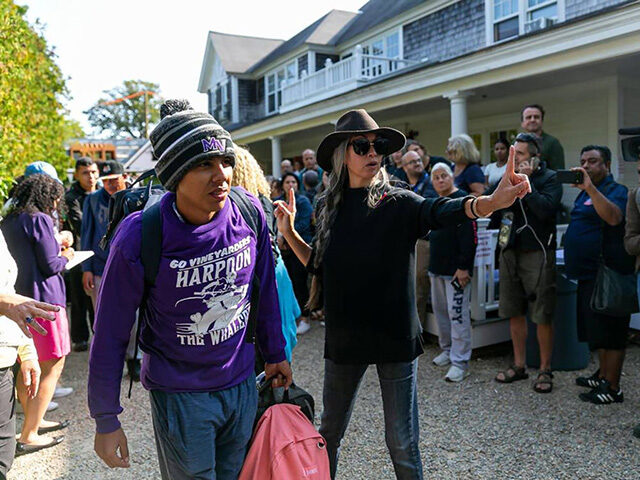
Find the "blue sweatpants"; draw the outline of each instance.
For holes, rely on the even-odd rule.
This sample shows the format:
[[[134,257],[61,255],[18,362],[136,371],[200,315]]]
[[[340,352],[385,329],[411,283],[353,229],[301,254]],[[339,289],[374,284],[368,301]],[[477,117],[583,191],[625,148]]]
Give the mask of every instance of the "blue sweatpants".
[[[257,408],[257,391],[254,377],[250,376],[240,384],[225,390],[214,392],[172,393],[157,391],[150,391],[153,423],[162,480],[236,480],[242,467],[252,433],[252,428]]]

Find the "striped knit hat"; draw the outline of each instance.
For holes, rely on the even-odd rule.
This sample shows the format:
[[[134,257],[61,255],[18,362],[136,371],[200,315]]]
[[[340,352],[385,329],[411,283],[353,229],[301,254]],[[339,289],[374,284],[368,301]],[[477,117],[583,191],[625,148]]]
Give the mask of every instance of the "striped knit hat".
[[[157,163],[155,169],[159,180],[169,191],[174,191],[185,173],[207,157],[216,156],[223,156],[229,159],[235,165],[235,154],[232,140],[229,133],[209,114],[194,111],[187,100],[168,100],[160,107],[161,121],[153,130],[150,135],[150,140]]]

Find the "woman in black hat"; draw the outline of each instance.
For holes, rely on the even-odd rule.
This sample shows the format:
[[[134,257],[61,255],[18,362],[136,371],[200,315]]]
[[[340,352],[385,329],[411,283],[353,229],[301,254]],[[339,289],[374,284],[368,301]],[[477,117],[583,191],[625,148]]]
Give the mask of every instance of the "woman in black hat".
[[[289,194],[288,203],[277,202],[278,227],[299,259],[314,274],[310,296],[310,308],[324,304],[326,325],[324,390],[321,433],[327,441],[332,477],[335,477],[338,449],[348,423],[361,378],[370,364],[376,364],[381,386],[385,420],[385,437],[398,479],[423,479],[419,447],[416,383],[417,358],[423,351],[420,339],[421,330],[415,303],[414,249],[417,240],[433,229],[488,215],[495,210],[507,207],[530,191],[527,177],[514,172],[512,150],[505,176],[492,196],[468,197],[457,199],[423,198],[409,191],[390,186],[386,172],[381,167],[382,157],[402,148],[406,140],[402,132],[386,127],[380,128],[365,110],[349,111],[338,120],[335,131],[323,139],[317,151],[317,161],[325,171],[330,171],[329,186],[324,194],[313,246],[308,245],[294,229],[295,197]]]

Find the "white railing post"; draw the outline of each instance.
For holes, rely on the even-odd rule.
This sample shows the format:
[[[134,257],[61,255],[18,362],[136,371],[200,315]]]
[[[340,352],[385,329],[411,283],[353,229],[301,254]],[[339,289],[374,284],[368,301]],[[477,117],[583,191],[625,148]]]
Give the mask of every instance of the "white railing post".
[[[325,61],[325,88],[328,89],[332,86],[331,76],[332,73],[330,68],[331,67],[333,63],[331,59],[327,58]]]
[[[486,304],[488,303],[487,292],[487,282],[493,282],[493,268],[495,252],[491,247],[492,242],[489,234],[487,230],[490,220],[482,218],[477,220],[477,236],[478,242],[474,264],[474,274],[472,280],[472,287],[470,307],[472,320],[484,320],[486,317]],[[489,279],[485,278],[489,269]]]
[[[300,99],[307,98],[308,94],[308,91],[307,70],[303,70],[301,74],[301,81],[300,79],[301,85],[301,92]]]
[[[363,55],[362,51],[363,51],[362,47],[359,43],[355,48],[354,58],[355,60],[355,76],[356,80],[361,80],[363,77],[363,59],[362,55]]]
[[[281,105],[285,105],[289,103],[290,103],[290,95],[286,88],[287,84],[287,80],[283,79],[281,83],[281,94],[282,98],[281,99]]]

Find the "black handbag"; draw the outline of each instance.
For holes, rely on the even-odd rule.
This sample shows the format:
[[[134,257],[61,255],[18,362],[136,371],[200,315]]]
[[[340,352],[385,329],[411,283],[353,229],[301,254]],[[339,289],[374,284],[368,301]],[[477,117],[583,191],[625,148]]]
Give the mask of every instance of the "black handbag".
[[[258,376],[257,389],[258,387],[258,404],[254,426],[254,428],[258,421],[269,407],[281,403],[288,403],[294,405],[299,406],[304,415],[314,424],[315,408],[313,396],[303,389],[293,384],[286,390],[282,387],[272,389],[271,384],[272,378],[265,378],[264,373]]]
[[[594,289],[591,298],[590,305],[592,310],[598,313],[613,316],[624,317],[640,311],[638,300],[636,274],[622,274],[607,266],[601,256],[597,273]]]
[[[604,232],[606,225],[603,221],[601,229],[601,247],[594,289],[590,301],[590,306],[593,311],[601,314],[619,317],[624,317],[640,311],[639,307],[637,287],[637,278],[635,274],[629,274],[621,273],[606,265],[604,253]]]

